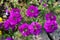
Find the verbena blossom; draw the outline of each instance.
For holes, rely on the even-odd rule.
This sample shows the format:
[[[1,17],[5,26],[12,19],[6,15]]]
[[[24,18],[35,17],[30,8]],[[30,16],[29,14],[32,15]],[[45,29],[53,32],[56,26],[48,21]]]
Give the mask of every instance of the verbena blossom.
[[[15,14],[20,14],[20,9],[18,8],[12,8],[10,11],[10,15]]]
[[[20,32],[23,36],[29,36],[30,34],[30,32],[28,31],[30,31],[28,27],[29,25],[27,23],[23,23],[23,24],[18,27],[18,28]]]
[[[50,12],[46,14],[45,17],[46,20],[56,21],[56,15],[55,15],[51,12]]]
[[[15,26],[16,25],[11,25],[9,22],[9,20],[5,20],[7,21],[4,21],[4,29],[7,30],[11,29],[14,30]]]
[[[15,25],[19,23],[21,23],[19,22],[23,19],[22,18],[20,14],[12,14],[11,16],[10,14],[9,21],[11,25]]]
[[[4,40],[13,40],[13,38],[12,37],[8,37]]]
[[[42,25],[40,23],[36,22],[32,22],[29,27],[31,34],[36,35],[40,34],[42,31]]]
[[[33,17],[37,17],[39,14],[38,8],[36,6],[30,5],[27,10],[26,13],[27,16],[31,18]]]
[[[20,10],[17,8],[12,8],[12,10],[10,10],[10,14],[9,21],[11,25],[16,25],[18,22],[19,24],[22,18],[21,13],[20,15]]]
[[[51,33],[55,31],[55,29],[56,31],[58,27],[58,23],[55,21],[46,21],[44,25],[44,30],[45,28],[46,32]]]

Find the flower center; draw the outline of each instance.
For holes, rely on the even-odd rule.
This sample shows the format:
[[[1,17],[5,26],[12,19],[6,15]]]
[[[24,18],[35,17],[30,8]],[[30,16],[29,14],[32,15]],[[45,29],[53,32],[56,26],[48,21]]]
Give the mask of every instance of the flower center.
[[[16,10],[13,11],[16,12]]]
[[[15,10],[14,13],[17,13],[19,11]]]
[[[54,28],[54,27],[53,23],[51,26],[53,27],[50,28]]]
[[[16,20],[16,17],[12,18],[15,20]]]
[[[31,10],[32,13],[34,13],[34,10]]]
[[[53,18],[53,16],[50,16],[51,21]]]
[[[27,28],[25,28],[24,31],[25,33],[27,30]]]
[[[35,31],[37,28],[35,25],[34,27]]]

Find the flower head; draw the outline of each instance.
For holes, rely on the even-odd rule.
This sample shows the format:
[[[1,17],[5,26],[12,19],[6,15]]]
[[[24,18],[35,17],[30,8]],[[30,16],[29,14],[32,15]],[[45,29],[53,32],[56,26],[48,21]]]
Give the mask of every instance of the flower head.
[[[49,12],[49,13],[45,15],[45,19],[48,20],[50,20],[53,21],[51,20],[56,21],[56,16],[51,12]]]
[[[22,25],[18,27],[19,31],[21,32],[23,36],[27,36],[30,35],[29,29],[28,26],[30,26],[26,23],[23,23]]]
[[[23,19],[22,18],[20,14],[14,14],[9,17],[9,21],[11,25],[15,25],[19,23],[21,23],[19,22]]]
[[[13,38],[9,37],[7,37],[6,40],[13,40]]]
[[[16,8],[12,8],[10,11],[10,15],[15,14],[20,14],[20,9]]]
[[[36,6],[30,5],[32,6],[29,6],[26,12],[26,15],[31,18],[33,17],[37,17],[39,13],[38,8]]]
[[[41,33],[42,32],[41,28],[42,30],[42,27],[40,23],[36,22],[32,22],[30,26],[29,27],[31,33],[35,35],[37,35]]]
[[[11,27],[12,31],[15,27],[15,25],[11,25],[9,22],[9,20],[5,20],[7,21],[4,21],[4,26],[5,30],[9,30]]]
[[[56,21],[46,21],[44,25],[44,27],[46,31],[46,32],[51,33],[55,31],[58,27],[56,26],[58,26]]]
[[[22,17],[20,13],[20,10],[17,8],[12,8],[12,11],[11,9],[10,14],[9,21],[11,25],[15,25],[21,21]]]

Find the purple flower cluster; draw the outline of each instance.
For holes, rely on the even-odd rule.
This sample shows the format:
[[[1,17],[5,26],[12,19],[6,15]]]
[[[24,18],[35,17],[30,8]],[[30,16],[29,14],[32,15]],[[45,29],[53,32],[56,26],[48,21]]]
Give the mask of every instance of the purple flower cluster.
[[[19,26],[18,29],[20,33],[24,36],[35,35],[39,35],[42,31],[42,25],[38,22],[32,22],[31,24],[25,23],[21,23],[23,24]],[[20,13],[20,9],[16,8],[12,8],[10,11],[10,15],[6,21],[4,21],[4,26],[5,30],[9,30],[10,29],[14,30],[17,24],[21,22],[22,18],[21,14]],[[54,32],[57,28],[58,24],[56,20],[56,16],[51,12],[47,13],[45,16],[46,22],[44,23],[44,27],[46,31],[46,32],[50,33]],[[30,6],[29,6],[26,12],[26,16],[31,17],[29,18],[36,17],[39,15],[39,11],[37,7],[32,5]],[[14,40],[10,37],[7,37],[6,40]],[[6,10],[6,13],[8,13],[8,10]],[[46,7],[46,4],[43,5]]]
[[[45,27],[46,32],[50,33],[54,32],[57,28],[58,25],[56,24],[58,24],[56,20],[56,16],[51,12],[49,14],[48,12],[45,16],[46,21],[44,25],[44,29]]]
[[[12,8],[10,11],[10,15],[8,19],[4,22],[4,28],[7,30],[11,28],[14,29],[16,24],[17,24],[21,21],[22,17],[20,14],[20,10],[17,8]]]
[[[30,5],[32,6],[29,6],[26,12],[26,15],[31,18],[33,17],[37,17],[39,14],[38,8],[36,6]]]
[[[48,7],[49,5],[46,3],[48,1],[46,0],[46,2],[45,2],[45,0],[39,0],[41,2],[36,6],[35,5],[31,5],[27,8],[27,10],[26,10],[26,14],[24,15],[25,12],[22,12],[22,11],[24,11],[24,8],[23,5],[21,5],[22,6],[21,9],[22,9],[22,11],[20,11],[20,9],[19,8],[13,8],[9,11],[7,6],[7,9],[5,10],[6,11],[6,14],[3,12],[4,10],[0,11],[5,14],[1,14],[1,16],[3,17],[3,20],[2,19],[0,19],[2,22],[0,22],[0,30],[1,30],[1,34],[3,34],[1,36],[3,36],[4,35],[4,37],[3,38],[8,37],[5,40],[15,40],[13,38],[14,35],[16,35],[20,37],[22,37],[22,36],[25,37],[30,35],[35,35],[36,37],[37,35],[41,34],[42,31],[42,25],[39,23],[41,20],[39,20],[41,18],[43,19],[43,17],[41,17],[42,15],[44,15],[43,13],[45,12],[45,9],[48,9],[49,10],[48,8],[50,7]],[[49,33],[51,33],[58,29],[58,24],[56,20],[56,15],[54,15],[54,13],[50,12],[45,15],[45,19],[47,20],[45,22],[43,26],[44,26],[44,28],[47,34],[48,34],[48,37],[51,39],[52,39],[50,36]],[[18,32],[20,32],[22,34],[19,36]],[[23,22],[29,22],[30,24],[27,23],[23,23]],[[24,17],[24,19],[22,20],[22,17]],[[41,12],[42,14],[41,15],[39,14]],[[24,6],[26,6],[26,4],[24,4]],[[16,5],[16,7],[18,7],[18,5]],[[20,12],[22,12],[22,16]],[[40,23],[43,23],[44,21],[42,20],[43,22]],[[15,6],[14,4],[13,6]],[[39,7],[41,7],[41,9]],[[27,17],[25,17],[26,15]],[[4,18],[6,18],[6,20]],[[26,20],[24,20],[26,18]],[[21,20],[23,21],[21,22]],[[39,22],[37,22],[38,20]],[[4,31],[2,31],[3,29]],[[6,5],[9,6],[9,5]],[[39,6],[37,7],[37,6]],[[43,8],[45,8],[43,9]],[[5,17],[5,16],[7,16]],[[30,20],[30,19],[32,19]],[[19,24],[21,24],[19,25]],[[4,32],[2,33],[2,32]],[[6,34],[8,34],[6,35]],[[23,35],[21,36],[21,35]],[[10,37],[10,36],[12,36]],[[10,4],[10,3],[9,3]],[[23,4],[23,3],[22,4]],[[41,4],[41,5],[40,4]],[[39,5],[40,5],[40,6]],[[4,8],[5,9],[5,8]],[[40,16],[39,15],[40,15]],[[28,20],[27,20],[28,19]],[[3,26],[3,27],[2,27]],[[2,30],[1,29],[2,29]],[[7,33],[8,32],[8,33]],[[17,32],[17,33],[16,32]],[[26,39],[26,38],[25,38]],[[4,39],[3,40],[4,40]]]
[[[20,28],[18,28],[20,32],[21,32],[23,36],[27,36],[31,34],[35,35],[39,35],[37,34],[41,33],[42,29],[41,31],[42,27],[38,22],[32,22],[30,25],[26,23],[24,23],[20,26],[18,27]]]
[[[22,19],[22,17],[20,13],[20,9],[16,8],[12,8],[10,11],[10,15],[8,19],[4,21],[4,29],[7,30],[11,29],[14,30],[16,25],[19,23],[20,23],[20,22]],[[13,38],[9,37],[7,37],[6,40],[13,40]],[[8,14],[8,10],[6,10],[6,14]]]

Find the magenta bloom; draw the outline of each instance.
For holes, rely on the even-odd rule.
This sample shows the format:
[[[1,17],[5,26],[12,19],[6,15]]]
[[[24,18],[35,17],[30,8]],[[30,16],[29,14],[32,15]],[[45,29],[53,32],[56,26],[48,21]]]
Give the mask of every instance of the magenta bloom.
[[[26,23],[23,23],[22,25],[18,27],[19,31],[21,32],[23,36],[29,36],[30,34],[28,26],[30,26]]]
[[[7,21],[4,21],[4,29],[7,30],[12,29],[12,31],[15,27],[15,25],[11,25],[9,22],[9,20],[5,20]]]
[[[42,31],[42,25],[40,23],[36,22],[32,22],[30,26],[29,27],[31,33],[35,35],[37,35],[41,33]]]
[[[56,21],[56,16],[51,12],[50,12],[46,14],[45,17],[46,20]]]
[[[14,14],[9,17],[9,21],[11,25],[15,25],[19,23],[21,23],[19,22],[23,19],[22,18],[20,14]]]
[[[26,15],[31,18],[33,17],[37,17],[39,14],[38,8],[36,6],[30,5],[32,6],[29,6],[26,12]]]
[[[10,14],[9,21],[11,25],[16,25],[18,22],[19,24],[22,18],[21,13],[20,15],[20,10],[17,8],[13,8],[10,12]]]
[[[20,9],[16,8],[12,8],[10,12],[10,15],[15,14],[20,14]]]
[[[51,33],[55,31],[58,27],[58,25],[56,21],[46,21],[44,25],[44,27],[46,31],[46,32]]]
[[[13,38],[9,37],[8,37],[4,40],[13,40]]]

